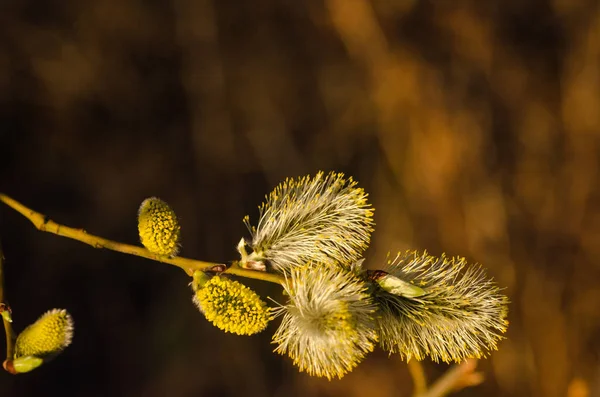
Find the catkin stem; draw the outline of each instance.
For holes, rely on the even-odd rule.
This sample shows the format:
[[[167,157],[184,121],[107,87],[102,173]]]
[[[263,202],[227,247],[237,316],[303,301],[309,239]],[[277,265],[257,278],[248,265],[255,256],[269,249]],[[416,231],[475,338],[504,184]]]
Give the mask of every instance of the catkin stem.
[[[208,270],[217,266],[221,266],[224,264],[203,261],[180,257],[171,258],[154,254],[142,247],[127,244],[114,241],[90,234],[83,229],[78,229],[59,224],[53,221],[46,216],[27,207],[19,202],[4,194],[0,193],[0,201],[4,203],[31,221],[38,230],[51,233],[79,241],[87,244],[95,248],[103,248],[126,254],[140,256],[155,261],[169,264],[181,268],[191,277],[196,270]],[[225,273],[231,274],[236,276],[250,278],[280,284],[284,281],[282,277],[276,274],[245,269],[240,268],[235,261],[234,264],[226,269]]]

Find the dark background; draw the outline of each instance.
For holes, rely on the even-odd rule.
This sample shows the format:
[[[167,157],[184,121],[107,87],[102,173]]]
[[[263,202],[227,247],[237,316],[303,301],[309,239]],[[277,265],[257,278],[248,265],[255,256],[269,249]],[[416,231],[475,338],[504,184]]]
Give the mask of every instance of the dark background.
[[[170,1],[3,1],[0,6],[0,190],[59,222],[122,242],[137,243],[136,211],[143,198],[156,195],[169,202],[181,218],[184,256],[211,261],[236,260],[235,244],[247,233],[241,218],[248,213],[255,222],[263,197],[283,178],[332,169],[353,175],[370,194],[377,225],[367,257],[369,267],[377,268],[388,252],[417,247],[436,254],[462,255],[485,266],[511,299],[509,330],[498,351],[478,365],[487,378],[483,385],[460,392],[460,396],[600,396],[600,191],[598,181],[600,138],[600,9],[597,1],[573,0],[438,1],[346,0],[308,1],[275,0],[237,1],[183,0]],[[99,249],[37,230],[24,218],[4,205],[0,209],[0,234],[6,257],[7,292],[18,331],[51,307],[67,308],[76,320],[74,343],[53,362],[21,377],[0,372],[0,396],[409,396],[413,386],[405,363],[378,350],[342,380],[330,382],[298,373],[288,358],[274,355],[269,339],[277,324],[255,337],[225,335],[205,321],[192,303],[187,275],[175,267]],[[449,366],[424,362],[429,379],[439,377]],[[277,286],[250,283],[266,296],[279,297]]]

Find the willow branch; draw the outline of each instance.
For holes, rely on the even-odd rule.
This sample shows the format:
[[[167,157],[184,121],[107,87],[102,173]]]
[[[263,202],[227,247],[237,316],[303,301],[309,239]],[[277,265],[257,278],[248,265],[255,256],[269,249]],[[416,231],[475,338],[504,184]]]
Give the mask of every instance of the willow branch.
[[[14,355],[14,351],[15,341],[16,338],[10,320],[9,322],[10,316],[2,315],[2,319],[4,327],[6,340],[6,361],[11,361]],[[0,245],[0,312],[7,311],[10,315],[10,310],[9,306],[5,304],[4,281],[4,275],[3,271],[4,259],[1,243]]]
[[[54,234],[76,240],[87,244],[95,248],[102,248],[131,255],[143,257],[151,260],[168,264],[181,268],[191,277],[196,270],[209,270],[216,268],[227,267],[224,272],[230,274],[237,276],[261,280],[280,284],[284,281],[283,278],[276,274],[239,268],[237,261],[228,267],[225,264],[209,262],[180,257],[171,258],[154,254],[142,247],[118,242],[107,239],[87,233],[84,229],[78,229],[59,224],[53,221],[46,216],[33,210],[4,194],[0,193],[0,201],[4,203],[31,221],[38,230]]]
[[[450,393],[458,391],[464,388],[477,385],[483,382],[483,375],[480,373],[475,371],[477,364],[477,360],[469,359],[458,365],[456,365],[445,373],[442,377],[435,382],[430,389],[418,396],[419,397],[442,397],[447,395]]]

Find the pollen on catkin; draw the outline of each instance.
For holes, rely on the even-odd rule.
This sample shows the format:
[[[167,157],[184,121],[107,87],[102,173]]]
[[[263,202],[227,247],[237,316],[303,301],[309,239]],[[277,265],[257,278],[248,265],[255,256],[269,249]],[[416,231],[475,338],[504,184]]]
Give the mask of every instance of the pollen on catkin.
[[[266,201],[259,207],[260,213],[257,227],[251,226],[248,216],[243,219],[252,236],[250,244],[252,253],[240,252],[242,259],[239,265],[246,267],[261,261],[268,261],[276,271],[285,272],[309,262],[327,262],[332,260],[344,266],[359,259],[368,246],[373,228],[373,208],[367,201],[367,195],[351,177],[346,179],[342,173],[332,172],[326,175],[320,171],[313,177],[290,178],[280,184],[266,197]]]
[[[214,276],[199,288],[193,286],[196,290],[193,301],[208,320],[221,330],[239,335],[250,335],[258,333],[264,330],[271,318],[270,310],[265,303],[253,290],[238,282],[221,276]]]
[[[73,335],[73,320],[67,311],[63,309],[53,309],[42,315],[37,321],[30,325],[18,335],[15,344],[15,350],[14,359],[27,356],[32,356],[42,358],[52,356],[60,352],[70,345]]]
[[[167,203],[155,197],[144,200],[140,206],[138,213],[138,227],[141,244],[147,249],[154,254],[172,257],[176,256],[180,247],[180,227],[175,212],[169,207]]]
[[[415,297],[395,295],[381,288],[375,288],[374,297],[379,307],[377,322],[381,347],[391,353],[398,353],[406,360],[413,358],[421,360],[429,355],[434,362],[460,362],[466,358],[484,358],[492,350],[496,350],[498,342],[507,328],[508,299],[478,265],[468,266],[464,258],[433,257],[425,253],[409,251],[397,255],[395,259],[389,261],[384,271],[422,289],[423,293]]]
[[[278,314],[283,314],[283,319],[273,338],[273,343],[278,345],[275,351],[281,354],[287,354],[300,371],[305,371],[311,376],[325,377],[330,380],[335,377],[341,378],[359,364],[367,353],[372,351],[377,338],[374,315],[376,308],[367,290],[366,284],[354,275],[337,264],[331,263],[292,268],[283,286],[289,298],[289,302],[276,310]]]

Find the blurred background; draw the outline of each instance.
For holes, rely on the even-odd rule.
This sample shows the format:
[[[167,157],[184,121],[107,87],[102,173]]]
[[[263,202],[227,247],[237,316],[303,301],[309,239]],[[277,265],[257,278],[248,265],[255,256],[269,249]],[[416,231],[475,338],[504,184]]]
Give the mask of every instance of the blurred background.
[[[235,244],[247,233],[241,219],[248,213],[254,222],[265,195],[284,178],[333,169],[354,176],[370,194],[377,224],[366,266],[377,269],[389,252],[411,248],[462,256],[484,265],[510,298],[510,328],[498,351],[478,364],[486,379],[482,385],[461,391],[458,396],[600,396],[600,5],[594,0],[419,1],[415,0],[235,1],[196,0],[152,1],[4,1],[0,6],[0,190],[60,223],[123,242],[137,243],[136,211],[143,198],[156,195],[169,202],[182,219],[183,256],[212,261],[236,260]],[[0,396],[410,396],[413,385],[405,362],[378,350],[341,381],[328,381],[297,372],[290,359],[273,354],[270,338],[277,324],[255,337],[226,335],[209,324],[192,304],[188,277],[178,268],[89,246],[37,230],[23,217],[4,205],[0,209],[0,235],[6,259],[6,289],[18,332],[51,307],[68,308],[76,322],[74,344],[53,362],[21,377],[0,372]],[[430,382],[443,374],[450,366],[423,362]],[[277,286],[248,282],[265,296],[280,297]]]

